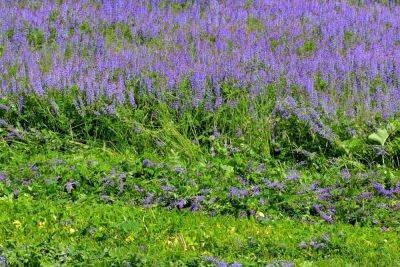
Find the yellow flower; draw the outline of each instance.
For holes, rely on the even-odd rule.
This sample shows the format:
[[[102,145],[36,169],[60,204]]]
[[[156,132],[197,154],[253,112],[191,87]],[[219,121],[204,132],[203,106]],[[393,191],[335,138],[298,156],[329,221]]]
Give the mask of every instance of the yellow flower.
[[[126,237],[125,241],[128,243],[132,242],[134,239],[133,235],[131,233],[130,235]]]
[[[19,220],[15,220],[13,223],[14,225],[17,229],[21,227],[22,225],[20,221]]]
[[[39,229],[40,228],[44,228],[46,223],[43,221],[39,221],[38,224]]]
[[[77,231],[75,229],[71,228],[69,228],[69,233],[71,234],[73,234]]]
[[[265,214],[259,211],[257,213],[258,218],[259,217],[264,218],[265,216]]]

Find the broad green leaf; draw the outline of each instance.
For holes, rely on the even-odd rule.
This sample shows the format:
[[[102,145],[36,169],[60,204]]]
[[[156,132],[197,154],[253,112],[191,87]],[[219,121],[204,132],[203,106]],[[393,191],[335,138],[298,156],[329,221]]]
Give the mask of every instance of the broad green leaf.
[[[381,146],[385,146],[384,145],[386,141],[389,136],[388,131],[385,129],[378,129],[377,132],[370,135],[369,136],[368,138],[373,141],[378,142]]]

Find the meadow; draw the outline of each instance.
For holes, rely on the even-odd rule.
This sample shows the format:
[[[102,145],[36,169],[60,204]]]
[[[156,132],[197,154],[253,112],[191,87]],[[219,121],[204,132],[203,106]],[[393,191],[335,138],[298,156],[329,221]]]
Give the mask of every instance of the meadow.
[[[400,266],[400,7],[396,1],[366,1],[194,0],[101,0],[25,0],[7,1],[0,1],[0,266],[372,266]]]

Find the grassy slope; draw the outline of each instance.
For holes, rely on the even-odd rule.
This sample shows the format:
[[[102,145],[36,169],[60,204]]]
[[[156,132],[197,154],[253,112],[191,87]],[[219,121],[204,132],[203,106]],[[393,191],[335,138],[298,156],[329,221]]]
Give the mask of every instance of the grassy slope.
[[[229,216],[209,216],[200,212],[192,213],[185,211],[170,211],[158,208],[145,209],[119,200],[117,194],[112,205],[101,202],[95,193],[79,191],[72,198],[62,190],[44,192],[50,188],[35,182],[22,189],[17,199],[10,193],[4,193],[0,201],[0,253],[12,263],[27,264],[52,263],[85,264],[121,265],[130,261],[132,265],[160,266],[165,265],[197,266],[208,263],[201,258],[208,255],[231,263],[237,261],[249,266],[264,265],[279,260],[288,260],[300,266],[327,266],[351,264],[358,266],[396,266],[400,261],[398,252],[400,248],[399,237],[396,231],[383,232],[377,227],[363,227],[340,223],[306,223],[277,214],[260,218],[240,219]],[[62,159],[77,167],[80,174],[93,175],[83,167],[82,162],[89,160],[98,162],[97,169],[107,170],[112,166],[125,161],[133,161],[137,156],[128,153],[122,154],[99,147],[87,147],[71,143],[68,148],[69,141],[64,144],[67,149],[63,152],[26,143],[7,145],[3,143],[0,155],[0,162],[2,170],[19,171],[23,175],[22,166],[34,163],[43,169],[45,163],[54,159]],[[323,249],[310,248],[300,249],[299,245],[301,241],[309,242],[314,239],[321,243],[324,233],[330,238]],[[42,171],[41,176],[53,177],[52,169]]]
[[[322,266],[329,265],[343,265],[347,263],[363,266],[394,266],[400,262],[398,236],[394,233],[383,233],[377,228],[355,227],[341,224],[329,225],[312,225],[301,223],[284,218],[261,222],[224,216],[209,217],[198,213],[179,212],[156,209],[144,209],[117,203],[110,205],[97,203],[92,200],[83,198],[75,203],[64,200],[57,201],[44,199],[36,200],[24,195],[16,201],[5,197],[0,200],[0,247],[3,253],[11,262],[36,263],[83,263],[121,264],[126,260],[134,264],[157,265],[169,263],[195,266],[203,262],[200,256],[209,255],[230,262],[238,261],[252,265],[269,263],[277,259],[293,261],[301,266],[314,265]],[[302,241],[320,237],[324,234],[328,234],[330,241],[326,248],[320,250],[310,249],[300,250],[297,245]]]

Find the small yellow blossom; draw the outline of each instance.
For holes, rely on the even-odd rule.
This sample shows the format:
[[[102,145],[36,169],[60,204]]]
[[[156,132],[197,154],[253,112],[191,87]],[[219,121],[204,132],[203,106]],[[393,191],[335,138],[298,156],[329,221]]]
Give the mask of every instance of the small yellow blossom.
[[[73,228],[69,228],[69,233],[71,234],[73,234],[77,231]]]
[[[22,225],[20,221],[19,220],[15,220],[13,223],[14,225],[17,229],[21,227]]]
[[[45,227],[45,222],[43,221],[39,221],[38,223],[38,227],[42,229],[43,228]]]
[[[125,241],[128,243],[132,242],[134,239],[133,235],[131,233],[130,235],[126,237]]]
[[[258,218],[259,217],[264,218],[265,216],[265,214],[259,211],[257,213]]]

